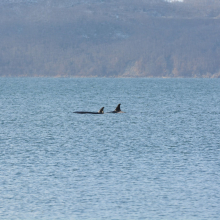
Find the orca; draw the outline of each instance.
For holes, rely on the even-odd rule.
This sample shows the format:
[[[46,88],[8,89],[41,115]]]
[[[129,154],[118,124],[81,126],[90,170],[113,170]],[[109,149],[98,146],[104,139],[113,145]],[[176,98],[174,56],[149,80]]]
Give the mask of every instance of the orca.
[[[74,112],[72,113],[83,114],[104,114],[104,107],[103,107],[97,112],[93,112],[79,111]]]
[[[110,112],[106,112],[109,113],[126,113],[122,111],[121,112],[120,105],[122,104],[118,104],[115,110]]]

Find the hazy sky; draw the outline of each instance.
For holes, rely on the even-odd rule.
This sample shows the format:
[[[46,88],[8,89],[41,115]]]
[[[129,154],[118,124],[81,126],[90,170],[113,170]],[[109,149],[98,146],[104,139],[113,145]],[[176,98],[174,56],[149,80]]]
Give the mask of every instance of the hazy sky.
[[[180,1],[178,2],[183,2],[185,0],[165,0],[168,2],[175,2]]]

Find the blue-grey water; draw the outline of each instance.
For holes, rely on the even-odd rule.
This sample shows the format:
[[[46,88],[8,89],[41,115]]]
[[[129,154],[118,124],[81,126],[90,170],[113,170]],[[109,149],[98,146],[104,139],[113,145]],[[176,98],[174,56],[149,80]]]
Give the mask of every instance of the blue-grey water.
[[[132,220],[139,219],[219,219],[220,213],[220,79],[64,79],[42,78],[0,78],[0,219],[63,219],[68,220],[91,219],[97,220],[106,219]],[[85,115],[74,114],[73,111],[97,111],[104,105],[104,112],[113,111],[119,102],[124,114]]]

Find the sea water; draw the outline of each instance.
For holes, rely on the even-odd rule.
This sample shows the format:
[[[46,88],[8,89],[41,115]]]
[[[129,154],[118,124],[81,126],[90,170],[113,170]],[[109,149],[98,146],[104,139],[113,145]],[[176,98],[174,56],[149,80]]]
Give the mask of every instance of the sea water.
[[[105,219],[200,219],[219,219],[220,213],[220,79],[118,79],[22,78],[0,78],[0,219],[63,219],[67,220],[92,219],[98,220]],[[112,111],[121,103],[121,110],[127,112],[122,114],[82,115],[72,113],[76,111],[97,111],[103,106],[105,112]]]

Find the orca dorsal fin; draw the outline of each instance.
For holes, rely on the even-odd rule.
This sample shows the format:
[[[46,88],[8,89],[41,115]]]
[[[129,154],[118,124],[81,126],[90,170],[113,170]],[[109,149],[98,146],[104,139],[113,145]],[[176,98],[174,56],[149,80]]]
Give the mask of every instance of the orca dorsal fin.
[[[115,110],[117,112],[121,111],[120,106],[122,104],[118,104],[118,105]]]
[[[100,114],[104,114],[104,107],[103,107],[97,112]]]

